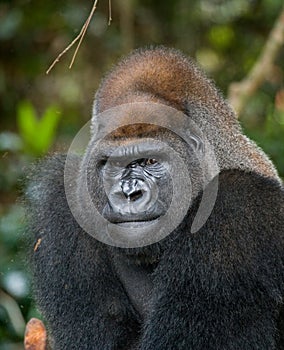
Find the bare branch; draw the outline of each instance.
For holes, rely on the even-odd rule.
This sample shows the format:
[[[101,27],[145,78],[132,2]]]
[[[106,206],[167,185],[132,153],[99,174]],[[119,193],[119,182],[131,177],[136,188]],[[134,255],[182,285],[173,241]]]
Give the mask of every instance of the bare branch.
[[[88,27],[93,16],[97,6],[98,0],[94,0],[93,6],[89,15],[87,19],[82,27],[80,32],[72,42],[60,53],[50,66],[46,72],[46,74],[48,74],[64,54],[79,40],[79,42],[76,49],[69,66],[69,70],[72,66],[74,62],[79,49],[81,45],[83,39],[86,33]]]
[[[245,79],[239,82],[232,83],[229,87],[229,92],[228,99],[231,104],[239,115],[242,112],[250,96],[252,96],[259,87],[267,78],[272,70],[274,62],[276,58],[278,53],[284,42],[284,6],[279,16],[276,21],[274,26],[270,33],[266,43],[257,61]]]
[[[70,66],[69,64],[69,69],[71,69],[77,54],[80,47],[83,39],[86,33],[88,27],[96,9],[97,4],[98,2],[98,0],[95,0],[91,11],[89,16],[84,24],[82,28],[82,33],[81,37],[71,61]]]
[[[110,25],[112,20],[112,7],[111,0],[109,0],[109,16],[108,25]]]

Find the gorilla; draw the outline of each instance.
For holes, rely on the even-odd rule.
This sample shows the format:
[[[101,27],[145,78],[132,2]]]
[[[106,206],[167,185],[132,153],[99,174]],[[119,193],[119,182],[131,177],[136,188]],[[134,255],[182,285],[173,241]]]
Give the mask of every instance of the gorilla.
[[[176,50],[159,47],[151,49],[137,50],[123,60],[106,76],[96,94],[90,130],[91,135],[82,147],[80,137],[73,143],[67,155],[54,155],[38,163],[30,176],[26,192],[26,201],[29,232],[33,232],[33,247],[30,256],[33,275],[35,299],[47,325],[50,347],[55,350],[173,350],[263,350],[284,349],[284,310],[283,306],[284,286],[284,198],[283,185],[273,165],[263,151],[244,135],[233,111],[212,83],[192,61]]]

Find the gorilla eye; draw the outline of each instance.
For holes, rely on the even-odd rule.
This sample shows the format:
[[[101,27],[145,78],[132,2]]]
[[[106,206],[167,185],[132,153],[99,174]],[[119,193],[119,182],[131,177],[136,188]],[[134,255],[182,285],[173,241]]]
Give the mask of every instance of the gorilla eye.
[[[99,162],[99,167],[101,168],[105,166],[107,162],[107,159],[101,159]]]
[[[146,160],[146,165],[152,165],[157,163],[157,160],[154,158],[150,158]]]

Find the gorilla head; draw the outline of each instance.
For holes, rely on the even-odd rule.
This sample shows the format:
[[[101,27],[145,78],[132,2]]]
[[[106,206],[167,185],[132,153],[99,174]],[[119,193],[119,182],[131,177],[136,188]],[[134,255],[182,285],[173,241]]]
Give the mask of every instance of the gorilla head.
[[[65,185],[68,201],[72,211],[77,220],[86,231],[105,243],[125,247],[135,247],[147,245],[159,241],[175,229],[183,220],[193,200],[201,190],[205,188],[213,178],[217,176],[219,170],[213,151],[201,130],[183,113],[164,104],[149,102],[134,102],[117,106],[97,115],[92,136],[79,168],[76,169],[77,174],[69,173],[74,170],[68,160],[72,161],[72,157],[67,158],[65,170]],[[202,214],[204,224],[213,207],[217,190],[216,186],[212,186],[210,202],[207,203],[207,212]],[[82,132],[74,141],[70,151],[71,155],[76,149],[76,145],[82,145]],[[77,186],[75,200],[73,189]],[[70,184],[68,179],[73,183],[77,177],[76,183]]]
[[[226,169],[239,169],[259,172],[265,175],[277,177],[274,167],[264,153],[252,142],[243,135],[234,113],[224,101],[215,88],[193,63],[176,51],[160,48],[155,50],[137,51],[123,61],[106,77],[96,95],[91,124],[91,140],[85,143],[86,151],[80,166],[80,175],[70,174],[67,158],[65,178],[72,180],[79,178],[73,185],[65,181],[68,202],[76,219],[85,230],[102,242],[123,247],[135,247],[147,245],[159,241],[176,228],[183,220],[194,199],[203,189],[203,199],[190,232],[196,232],[205,223],[213,208],[217,193],[218,182],[216,178],[220,171]],[[83,131],[75,139],[69,153],[76,152],[76,147],[81,149]],[[76,195],[70,190],[77,187]]]

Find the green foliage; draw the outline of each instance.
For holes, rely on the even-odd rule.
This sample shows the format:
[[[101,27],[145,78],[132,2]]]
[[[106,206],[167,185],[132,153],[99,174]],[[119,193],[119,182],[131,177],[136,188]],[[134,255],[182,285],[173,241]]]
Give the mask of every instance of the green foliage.
[[[35,157],[44,155],[54,142],[55,134],[59,121],[60,116],[55,106],[48,107],[39,120],[36,116],[35,110],[30,102],[25,101],[18,104],[17,115],[17,122],[19,131],[19,135],[13,132],[4,132],[0,133],[0,155],[1,159],[0,168],[0,338],[4,342],[0,346],[0,350],[8,349],[17,350],[17,346],[9,345],[5,341],[22,342],[25,325],[25,319],[39,316],[31,300],[28,296],[30,293],[30,284],[26,259],[27,249],[23,247],[30,241],[29,237],[23,235],[24,227],[24,208],[20,201],[12,204],[15,200],[18,193],[19,181],[23,176],[28,163],[30,163]]]
[[[10,132],[2,132],[0,135],[0,155],[1,159],[0,166],[0,200],[1,198],[1,191],[4,193],[6,198],[14,192],[20,174],[21,174],[23,166],[23,162],[26,157],[22,158],[21,154],[23,149],[23,144],[21,138],[17,134]],[[1,213],[1,204],[0,206],[0,215]]]
[[[208,34],[209,40],[213,47],[217,49],[218,50],[224,50],[229,48],[234,45],[234,40],[235,36],[234,31],[232,27],[228,25],[217,25],[219,26],[214,26],[209,30]]]
[[[48,107],[44,113],[41,118],[37,118],[35,110],[31,103],[27,101],[23,101],[18,105],[17,116],[17,121],[20,135],[24,143],[24,147],[27,153],[32,154],[30,155],[40,156],[46,153],[54,141],[55,134],[58,124],[60,117],[58,110],[55,106]]]
[[[0,281],[0,339],[10,339],[18,342],[23,336],[24,329],[25,325],[22,316],[15,319],[14,312],[18,302],[19,306],[17,312],[21,314],[25,315],[32,310],[32,306],[31,302],[28,298],[30,291],[30,284],[25,263],[25,256],[23,250],[19,247],[23,247],[23,237],[22,233],[23,227],[23,208],[21,204],[16,204],[7,207],[5,212],[0,219],[0,266],[1,266]],[[5,349],[4,344],[0,342],[0,350]]]
[[[284,171],[284,141],[283,143],[284,137],[284,112],[277,110],[271,110],[270,114],[268,114],[263,132],[261,136],[263,144],[265,149],[271,157],[279,171],[279,172],[283,177]]]
[[[284,176],[284,161],[283,163],[284,155],[284,111],[276,110],[273,105],[270,105],[270,108],[268,108],[268,113],[264,121],[255,128],[245,128],[246,133],[253,139],[255,140],[257,144],[261,146],[270,157],[275,164],[281,176]]]
[[[26,264],[26,257],[27,249],[22,248],[28,244],[26,242],[28,238],[23,235],[24,227],[24,209],[22,203],[16,200],[19,184],[19,180],[23,175],[24,168],[31,159],[28,155],[23,153],[23,143],[21,139],[17,134],[10,132],[0,133],[0,155],[1,159],[0,166],[0,350],[15,350],[22,349],[22,346],[18,347],[17,343],[21,344],[23,336],[25,324],[23,317],[28,318],[32,317],[35,313],[34,306],[29,297],[31,288],[28,271]]]

